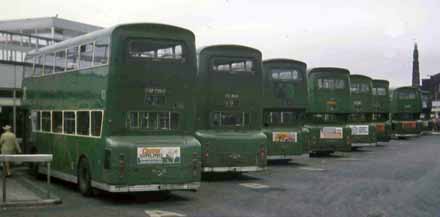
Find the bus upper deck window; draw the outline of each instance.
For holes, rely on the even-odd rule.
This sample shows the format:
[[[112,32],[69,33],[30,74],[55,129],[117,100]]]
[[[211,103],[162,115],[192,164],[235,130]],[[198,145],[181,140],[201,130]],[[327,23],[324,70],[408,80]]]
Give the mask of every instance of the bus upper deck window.
[[[298,71],[297,70],[285,69],[272,69],[271,72],[273,81],[274,80],[288,81],[297,80],[301,80],[301,78]]]
[[[242,74],[242,72],[249,73],[253,75],[255,73],[254,68],[254,64],[252,60],[245,59],[239,58],[214,58],[213,62],[211,67],[213,71],[224,72],[228,72],[228,74],[232,74],[233,75],[238,74]]]
[[[94,66],[103,65],[107,64],[108,60],[109,52],[109,39],[107,38],[101,38],[95,41],[93,64]]]
[[[175,41],[158,40],[146,39],[134,39],[129,41],[128,46],[128,51],[129,57],[134,58],[138,58],[159,60],[163,59],[176,60],[184,60],[183,53],[183,46],[181,42]]]

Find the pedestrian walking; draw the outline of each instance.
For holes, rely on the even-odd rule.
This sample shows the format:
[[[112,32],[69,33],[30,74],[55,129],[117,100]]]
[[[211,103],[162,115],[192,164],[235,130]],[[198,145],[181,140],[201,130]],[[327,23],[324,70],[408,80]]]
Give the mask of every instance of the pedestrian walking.
[[[7,125],[2,128],[5,132],[1,135],[0,140],[0,146],[1,154],[13,154],[20,153],[22,152],[20,147],[18,143],[17,142],[16,135],[12,132],[11,131],[11,126]],[[11,176],[10,163],[5,161],[3,166],[6,168],[6,176]]]

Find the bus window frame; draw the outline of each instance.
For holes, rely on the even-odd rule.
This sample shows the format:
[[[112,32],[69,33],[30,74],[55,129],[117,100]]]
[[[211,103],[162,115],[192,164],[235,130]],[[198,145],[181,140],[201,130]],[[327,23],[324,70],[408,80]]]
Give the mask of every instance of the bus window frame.
[[[101,38],[95,38],[94,40],[90,41],[86,41],[76,45],[64,47],[65,48],[56,49],[52,51],[39,53],[40,54],[28,57],[33,59],[32,74],[30,77],[42,77],[49,76],[62,73],[85,70],[104,66],[108,66],[110,65],[111,55],[111,41],[110,37],[104,37],[109,40],[108,41],[108,50],[106,54],[107,56],[107,60],[105,64],[101,64],[95,65],[95,52],[96,48],[95,47],[96,41],[100,39]],[[40,71],[43,72],[39,75],[35,74],[36,65],[36,58],[40,57],[41,56],[46,57],[44,56],[48,53],[53,53],[56,55],[57,52],[63,51],[64,49],[65,55],[65,64],[64,71],[55,72],[48,74],[44,73],[45,71],[45,64],[41,66],[44,68]],[[89,67],[81,68],[81,66],[79,62],[78,63],[78,68],[76,69],[72,69],[68,70],[67,59],[67,53],[69,48],[73,48],[76,47],[78,51],[78,61],[80,61],[80,46],[81,46],[92,43],[93,43],[92,65]],[[55,66],[55,59],[57,58],[54,58],[54,68]],[[28,58],[27,56],[26,59]]]
[[[174,111],[170,110],[166,111],[160,110],[129,110],[131,111],[127,111],[127,114],[125,115],[126,121],[125,128],[130,131],[134,131],[153,132],[164,132],[181,131],[183,126],[182,125],[182,113],[179,111]],[[158,128],[143,128],[142,125],[141,117],[141,113],[157,113],[156,118],[156,127]],[[170,128],[166,129],[161,129],[160,126],[160,114],[158,113],[168,113],[169,117],[169,124]],[[128,118],[132,112],[138,113],[137,114],[137,127],[131,127],[131,119]],[[171,128],[172,118],[172,113],[174,113],[178,115],[178,120],[179,120],[176,128]]]
[[[247,129],[252,127],[251,123],[250,121],[252,120],[251,115],[252,112],[250,111],[241,111],[219,110],[215,110],[210,112],[209,113],[209,117],[208,122],[209,120],[209,126],[213,129]],[[222,125],[216,126],[214,125],[212,120],[213,118],[214,113],[219,113],[221,114],[226,112],[241,113],[241,118],[242,120],[240,125],[239,126],[235,125],[236,126],[226,125],[226,126],[221,123],[220,124]],[[248,116],[248,120],[247,120],[246,119],[246,115]],[[246,120],[247,122],[247,124],[246,125]]]
[[[91,109],[65,110],[61,109],[53,110],[42,110],[34,109],[36,110],[31,110],[31,112],[40,112],[40,130],[38,131],[32,131],[32,133],[50,134],[67,136],[71,136],[89,138],[102,138],[103,129],[103,125],[105,120],[105,110],[101,109]],[[82,135],[77,133],[78,124],[77,121],[77,112],[89,112],[89,135]],[[98,111],[102,112],[102,118],[101,123],[100,136],[92,136],[91,131],[91,112],[94,111]],[[75,114],[75,133],[73,134],[69,134],[64,132],[64,112],[74,112]],[[63,131],[59,133],[57,132],[53,132],[52,129],[52,111],[60,111],[63,113],[62,118],[63,126]],[[51,122],[50,120],[51,126],[51,130],[50,132],[42,130],[42,116],[43,112],[50,112]]]
[[[251,56],[231,56],[217,55],[213,55],[209,57],[208,66],[208,71],[214,74],[223,74],[229,76],[249,76],[253,77],[258,76],[257,71],[258,73],[258,66],[257,61],[258,63],[258,58]],[[215,66],[214,61],[217,59],[223,59],[232,61],[235,59],[239,59],[243,60],[239,62],[244,62],[246,66],[246,62],[249,61],[252,63],[253,71],[231,71],[232,67],[232,63],[229,63],[229,71],[223,70],[215,70]],[[224,65],[226,64],[221,64]]]
[[[187,54],[188,56],[188,46],[186,41],[184,40],[165,39],[161,38],[147,37],[128,37],[126,39],[124,55],[126,60],[126,62],[139,62],[160,63],[171,63],[184,64],[188,63]],[[180,45],[182,49],[182,51],[181,58],[175,59],[177,58],[169,58],[147,57],[139,57],[131,56],[130,53],[131,44],[132,42],[138,40],[143,40],[169,42],[179,42],[175,45]],[[158,56],[157,52],[155,52],[155,56]]]

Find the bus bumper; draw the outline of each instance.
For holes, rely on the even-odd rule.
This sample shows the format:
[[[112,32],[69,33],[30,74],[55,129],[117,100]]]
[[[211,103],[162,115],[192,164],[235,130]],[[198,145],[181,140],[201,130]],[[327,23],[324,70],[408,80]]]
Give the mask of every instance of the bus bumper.
[[[266,169],[265,167],[251,166],[246,166],[242,167],[203,167],[203,172],[251,172],[262,171]]]
[[[352,143],[352,147],[368,147],[375,146],[378,144],[376,143]]]
[[[412,134],[410,133],[408,134],[393,134],[393,137],[396,138],[410,138],[417,137],[421,136],[421,133],[417,134],[417,133]]]
[[[296,157],[298,157],[298,155],[268,155],[267,158],[267,160],[291,160],[295,158]]]
[[[92,181],[92,187],[105,191],[117,193],[118,192],[135,192],[156,191],[177,190],[190,190],[194,191],[198,189],[200,186],[200,182],[194,182],[183,184],[161,184],[139,185],[134,185],[130,186],[122,185],[111,185],[94,181]]]

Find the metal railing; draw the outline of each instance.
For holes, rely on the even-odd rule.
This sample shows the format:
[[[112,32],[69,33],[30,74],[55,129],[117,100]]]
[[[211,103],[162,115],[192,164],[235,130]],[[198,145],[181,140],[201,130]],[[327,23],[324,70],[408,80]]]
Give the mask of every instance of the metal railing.
[[[51,162],[53,158],[53,155],[49,154],[26,154],[24,155],[0,155],[0,162],[3,162],[3,186],[2,185],[3,193],[3,203],[6,203],[6,167],[4,164],[5,161],[12,162],[46,162],[47,164],[47,183],[49,186],[51,181],[50,178]],[[47,198],[50,198],[50,189],[48,186],[47,191]]]

